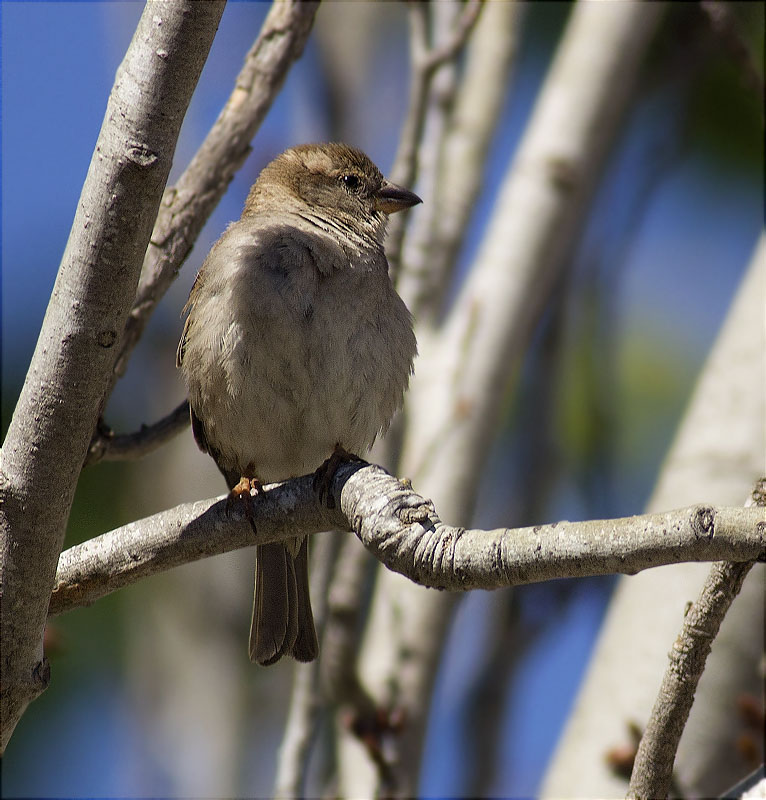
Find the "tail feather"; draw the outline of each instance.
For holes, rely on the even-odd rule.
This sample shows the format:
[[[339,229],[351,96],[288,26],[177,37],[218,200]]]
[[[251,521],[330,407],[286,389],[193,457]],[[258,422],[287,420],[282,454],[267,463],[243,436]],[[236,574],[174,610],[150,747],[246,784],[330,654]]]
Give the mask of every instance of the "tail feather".
[[[310,597],[308,569],[308,537],[304,537],[294,561],[297,592],[297,612],[298,634],[291,653],[295,659],[302,662],[308,662],[317,658],[319,650],[317,635],[315,629]]]
[[[250,660],[263,665],[273,664],[283,656],[290,655],[300,661],[310,661],[318,656],[318,643],[311,608],[308,581],[308,556],[307,539],[303,540],[297,554],[293,556],[288,545],[278,542],[256,547],[256,570],[254,603],[249,645]]]
[[[297,632],[296,598],[295,577],[292,559],[283,544],[271,543],[256,547],[256,562],[254,604],[249,645],[249,654],[251,660],[263,665],[274,663],[292,648]]]

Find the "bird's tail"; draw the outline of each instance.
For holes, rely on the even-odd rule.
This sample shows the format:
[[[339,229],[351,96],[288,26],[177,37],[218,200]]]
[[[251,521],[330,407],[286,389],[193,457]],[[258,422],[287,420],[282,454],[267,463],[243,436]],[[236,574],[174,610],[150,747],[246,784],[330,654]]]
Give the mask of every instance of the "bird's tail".
[[[311,661],[318,656],[318,643],[310,601],[308,574],[308,537],[292,541],[271,543],[256,547],[256,564],[254,602],[249,644],[250,659],[262,665],[267,665],[277,662],[283,655],[290,655],[299,661]]]

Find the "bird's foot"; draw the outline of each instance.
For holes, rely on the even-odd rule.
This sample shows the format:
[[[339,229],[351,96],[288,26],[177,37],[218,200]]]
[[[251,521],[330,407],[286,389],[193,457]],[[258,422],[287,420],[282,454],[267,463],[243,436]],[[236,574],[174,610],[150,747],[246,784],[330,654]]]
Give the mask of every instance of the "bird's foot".
[[[335,502],[333,497],[329,490],[332,481],[338,468],[342,463],[357,462],[364,461],[358,456],[350,453],[343,448],[340,443],[336,443],[333,452],[314,473],[313,482],[313,489],[318,494],[320,502],[325,502],[328,509],[335,509]]]
[[[227,498],[227,509],[233,509],[235,503],[242,503],[245,515],[254,531],[256,530],[255,525],[255,517],[253,505],[253,499],[262,491],[262,484],[260,480],[243,476],[240,480],[231,490]]]
[[[246,496],[250,496],[257,495],[262,488],[262,482],[256,478],[244,477],[243,475],[240,480],[231,490],[229,496],[229,500],[241,499]]]

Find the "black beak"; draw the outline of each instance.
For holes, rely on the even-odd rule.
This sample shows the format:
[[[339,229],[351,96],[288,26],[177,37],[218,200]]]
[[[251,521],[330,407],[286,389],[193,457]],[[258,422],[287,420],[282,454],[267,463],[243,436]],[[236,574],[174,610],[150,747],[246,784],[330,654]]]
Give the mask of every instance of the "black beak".
[[[406,209],[423,201],[413,192],[384,180],[380,188],[375,195],[375,210],[390,214]]]

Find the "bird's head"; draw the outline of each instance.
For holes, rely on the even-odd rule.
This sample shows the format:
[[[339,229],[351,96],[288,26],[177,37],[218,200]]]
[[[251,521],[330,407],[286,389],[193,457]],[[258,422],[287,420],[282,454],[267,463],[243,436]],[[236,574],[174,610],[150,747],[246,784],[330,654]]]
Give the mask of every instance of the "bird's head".
[[[339,143],[301,145],[286,150],[263,169],[249,195],[245,207],[245,213],[267,213],[279,210],[286,210],[306,216],[341,230],[381,241],[388,215],[420,203],[421,199],[411,191],[387,181],[372,161],[361,150]]]

